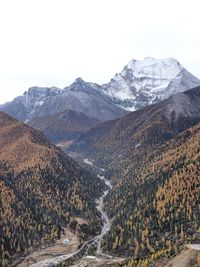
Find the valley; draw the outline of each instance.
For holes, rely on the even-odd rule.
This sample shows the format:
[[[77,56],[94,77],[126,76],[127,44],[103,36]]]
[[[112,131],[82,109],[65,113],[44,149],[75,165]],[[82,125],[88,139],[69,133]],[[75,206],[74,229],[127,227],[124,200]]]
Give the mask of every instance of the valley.
[[[68,265],[71,260],[74,263],[81,261],[81,264],[90,264],[90,262],[106,263],[109,259],[109,262],[119,262],[124,261],[124,259],[111,256],[103,253],[102,251],[101,244],[102,240],[106,233],[110,230],[111,224],[111,220],[108,216],[104,209],[104,199],[112,188],[111,182],[104,177],[104,176],[99,174],[98,178],[106,184],[106,188],[102,195],[101,195],[99,199],[96,199],[96,208],[101,215],[102,220],[103,224],[102,228],[101,233],[86,242],[78,247],[78,240],[76,236],[66,230],[65,235],[54,244],[34,252],[28,256],[18,264],[14,264],[18,267],[23,267],[27,266],[36,267],[42,267],[63,264]],[[96,170],[102,172],[102,170],[95,166],[92,162],[87,159],[84,159],[84,162]],[[69,238],[70,242],[66,247],[62,245],[62,242],[65,238]],[[90,257],[89,251],[92,246],[94,246],[96,250]]]
[[[108,215],[104,210],[103,202],[109,191],[113,188],[109,180],[105,179],[103,175],[104,170],[101,168],[94,165],[94,160],[91,161],[86,157],[83,162],[91,167],[96,171],[102,173],[98,175],[99,179],[103,180],[107,187],[103,194],[100,198],[95,201],[97,210],[101,213],[103,224],[101,234],[84,243],[78,250],[72,251],[67,254],[63,251],[56,251],[56,245],[53,246],[44,250],[44,256],[42,251],[36,252],[35,259],[36,263],[29,265],[32,267],[41,267],[57,265],[55,266],[87,267],[92,267],[117,266],[121,266],[125,267],[128,266],[129,262],[132,262],[130,266],[137,266],[178,267],[188,267],[195,266],[191,263],[195,263],[197,258],[199,254],[199,245],[189,245],[185,247],[184,251],[179,254],[170,261],[164,258],[160,253],[159,260],[154,263],[156,265],[151,265],[151,261],[148,261],[150,265],[146,265],[147,259],[145,259],[139,266],[136,260],[131,261],[126,258],[128,257],[120,257],[107,254],[102,251],[101,243],[104,237],[109,231],[113,220],[109,219]],[[94,246],[96,251],[93,250],[92,254],[88,253],[92,246]],[[22,264],[16,266],[20,267],[28,266]],[[33,260],[32,254],[27,257]],[[42,260],[41,255],[43,258]]]
[[[0,259],[1,265],[7,266],[8,262],[15,259],[16,254],[20,256],[27,255],[40,246],[46,246],[59,239],[63,234],[63,229],[69,227],[77,236],[80,243],[90,238],[100,231],[101,227],[101,218],[95,210],[95,199],[103,194],[104,190],[104,182],[81,167],[75,161],[68,157],[58,148],[49,142],[43,134],[12,118],[4,113],[0,113],[0,143],[1,147],[0,156],[0,194],[1,200],[0,205],[1,211],[0,216],[1,236]]]
[[[175,254],[187,243],[199,243],[199,220],[200,216],[198,206],[200,178],[199,169],[199,98],[199,87],[185,93],[176,95],[167,100],[135,112],[117,120],[102,123],[91,129],[86,136],[82,135],[71,147],[73,151],[87,157],[91,156],[102,168],[106,168],[106,174],[114,183],[113,189],[105,199],[105,207],[110,217],[114,217],[111,229],[105,237],[102,243],[105,251],[115,255],[137,257],[141,258],[147,256],[156,258],[166,254],[170,256]],[[184,94],[191,99],[188,104]],[[181,110],[185,110],[179,116]],[[178,99],[185,99],[183,102]]]
[[[200,80],[190,73],[174,58],[162,59],[146,58],[142,61],[132,60],[126,65],[121,73],[117,74],[106,84],[100,85],[77,78],[71,85],[61,89],[53,87],[30,87],[27,92],[0,107],[0,158],[0,266],[33,267],[57,266],[94,267],[197,267],[199,259],[200,229],[200,212],[199,208],[200,188]]]
[[[54,243],[48,246],[44,246],[39,249],[38,249],[27,256],[18,260],[14,263],[15,266],[22,267],[30,266],[34,265],[38,262],[48,262],[47,258],[48,259],[50,260],[51,258],[56,257],[63,254],[71,254],[78,250],[79,242],[78,237],[67,229],[64,229],[64,232],[62,236],[61,234],[61,238]],[[63,245],[63,242],[66,238],[70,240],[70,242],[67,246]]]

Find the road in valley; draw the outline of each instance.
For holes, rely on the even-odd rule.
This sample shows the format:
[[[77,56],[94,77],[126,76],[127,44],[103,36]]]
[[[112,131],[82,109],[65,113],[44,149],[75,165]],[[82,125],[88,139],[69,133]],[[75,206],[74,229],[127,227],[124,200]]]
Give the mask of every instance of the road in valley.
[[[200,245],[198,244],[187,244],[186,247],[186,249],[172,259],[166,266],[167,267],[189,267],[194,266],[190,264],[193,262],[193,264],[196,260],[198,255],[199,255],[200,249]]]

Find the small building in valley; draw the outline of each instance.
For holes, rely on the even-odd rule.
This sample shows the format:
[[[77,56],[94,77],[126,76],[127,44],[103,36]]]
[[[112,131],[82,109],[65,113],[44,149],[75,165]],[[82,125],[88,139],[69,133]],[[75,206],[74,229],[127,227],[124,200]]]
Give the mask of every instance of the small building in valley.
[[[66,238],[66,239],[63,240],[63,245],[68,245],[70,242],[70,240]]]

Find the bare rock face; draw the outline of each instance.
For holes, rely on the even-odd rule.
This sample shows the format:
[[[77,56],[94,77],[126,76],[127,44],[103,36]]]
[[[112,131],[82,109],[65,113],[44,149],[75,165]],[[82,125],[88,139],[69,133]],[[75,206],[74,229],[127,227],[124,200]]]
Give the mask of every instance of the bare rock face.
[[[198,87],[187,91],[183,93],[179,93],[170,97],[170,98],[166,100],[166,104],[165,108],[166,112],[166,115],[170,122],[171,120],[176,121],[180,118],[193,118],[197,119],[200,118],[200,87]]]
[[[22,95],[17,97],[12,101],[0,106],[0,110],[1,110],[14,117],[22,121],[28,121],[41,111],[42,107],[45,102],[61,93],[61,90],[55,87],[50,88],[46,87],[31,87]]]
[[[62,90],[62,93],[51,99],[45,103],[41,112],[41,113],[37,115],[44,116],[60,112],[69,109],[78,112],[82,112],[89,116],[90,116],[102,121],[117,118],[127,114],[123,109],[115,105],[111,99],[106,95],[102,92],[102,86],[92,83],[85,82],[81,78],[77,78],[74,83],[67,87]]]
[[[31,120],[32,118],[46,116],[50,115],[67,110],[70,110],[78,112],[82,112],[87,115],[102,121],[117,118],[127,114],[127,112],[121,108],[115,105],[111,99],[106,95],[102,91],[102,87],[96,84],[84,82],[81,78],[77,78],[73,84],[67,87],[62,90],[57,88],[47,88],[33,87],[31,88],[21,96],[17,97],[13,101],[0,106],[0,110],[1,110],[14,117],[20,120],[27,122]]]

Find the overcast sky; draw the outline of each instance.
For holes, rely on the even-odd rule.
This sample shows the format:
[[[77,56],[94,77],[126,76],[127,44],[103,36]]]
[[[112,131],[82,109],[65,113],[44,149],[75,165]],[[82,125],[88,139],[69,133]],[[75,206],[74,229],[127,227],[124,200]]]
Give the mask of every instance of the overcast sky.
[[[57,86],[62,88],[70,84],[77,77],[81,77],[88,82],[106,83],[132,59],[142,59],[147,56],[159,58],[174,57],[193,74],[200,78],[200,21],[199,16],[200,4],[199,0],[100,0],[0,0],[0,103],[10,100],[16,96],[21,94],[30,87],[35,85],[42,86]]]

